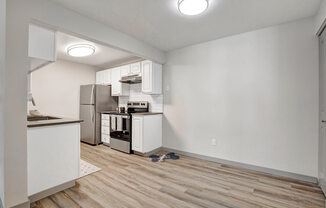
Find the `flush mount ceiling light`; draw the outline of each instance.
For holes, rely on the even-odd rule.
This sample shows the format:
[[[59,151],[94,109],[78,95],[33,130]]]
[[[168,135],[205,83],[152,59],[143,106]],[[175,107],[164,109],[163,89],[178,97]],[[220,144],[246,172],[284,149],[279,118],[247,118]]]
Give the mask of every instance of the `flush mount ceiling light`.
[[[95,47],[91,45],[87,44],[75,44],[77,45],[73,45],[69,47],[68,47],[67,51],[68,55],[75,57],[84,57],[89,56],[95,53]]]
[[[208,1],[209,0],[178,0],[178,8],[181,13],[187,15],[197,15],[203,12],[207,9],[209,4]]]

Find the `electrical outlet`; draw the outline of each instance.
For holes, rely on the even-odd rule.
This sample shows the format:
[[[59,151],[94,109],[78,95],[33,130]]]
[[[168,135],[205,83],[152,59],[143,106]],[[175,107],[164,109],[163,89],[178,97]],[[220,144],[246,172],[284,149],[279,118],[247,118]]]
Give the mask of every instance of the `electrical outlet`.
[[[211,142],[211,144],[212,146],[216,146],[216,139],[212,139]]]

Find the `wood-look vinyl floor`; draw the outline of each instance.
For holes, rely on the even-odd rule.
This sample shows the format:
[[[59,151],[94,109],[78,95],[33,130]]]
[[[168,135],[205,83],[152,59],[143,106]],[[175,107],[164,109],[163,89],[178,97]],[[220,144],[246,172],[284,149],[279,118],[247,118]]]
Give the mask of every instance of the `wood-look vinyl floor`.
[[[86,208],[171,208],[254,208],[258,207],[269,208],[294,208],[309,207],[314,208],[325,207],[325,198],[321,190],[317,185],[313,184],[232,167],[214,162],[210,162],[182,155],[180,160],[173,161],[169,160],[163,163],[152,163],[149,158],[121,153],[102,145],[98,146],[91,146],[81,143],[81,158],[103,169],[101,171],[78,180],[76,186],[36,202],[32,204],[31,208],[75,208],[79,207]]]

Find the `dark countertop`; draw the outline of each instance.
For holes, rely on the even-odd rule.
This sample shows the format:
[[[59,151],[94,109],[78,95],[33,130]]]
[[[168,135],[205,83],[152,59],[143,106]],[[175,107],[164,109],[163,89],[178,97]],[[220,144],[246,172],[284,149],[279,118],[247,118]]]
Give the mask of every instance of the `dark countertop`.
[[[164,114],[161,112],[147,112],[143,113],[132,113],[132,115],[144,116],[149,115],[155,115]]]
[[[36,121],[27,121],[27,126],[28,128],[39,127],[47,126],[60,125],[74,123],[79,123],[83,122],[83,120],[73,119],[65,118],[61,118],[59,119],[46,120]]]
[[[120,115],[118,114],[122,115],[125,115],[127,113],[120,113],[116,111],[101,111],[101,114],[115,114]]]
[[[138,115],[142,116],[149,115],[153,115],[164,114],[161,112],[145,112],[143,113],[131,113],[131,115]],[[119,113],[115,111],[101,111],[102,114],[113,114],[120,115],[118,114],[125,115],[125,113]]]

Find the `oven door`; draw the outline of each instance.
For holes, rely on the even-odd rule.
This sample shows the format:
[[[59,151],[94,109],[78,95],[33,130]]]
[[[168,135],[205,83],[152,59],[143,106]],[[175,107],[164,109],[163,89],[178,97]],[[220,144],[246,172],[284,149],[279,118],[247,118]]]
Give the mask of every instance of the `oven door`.
[[[110,119],[111,123],[110,128],[110,137],[113,138],[125,141],[130,141],[130,125],[131,127],[130,121],[131,123],[130,116],[128,115],[110,115]]]

